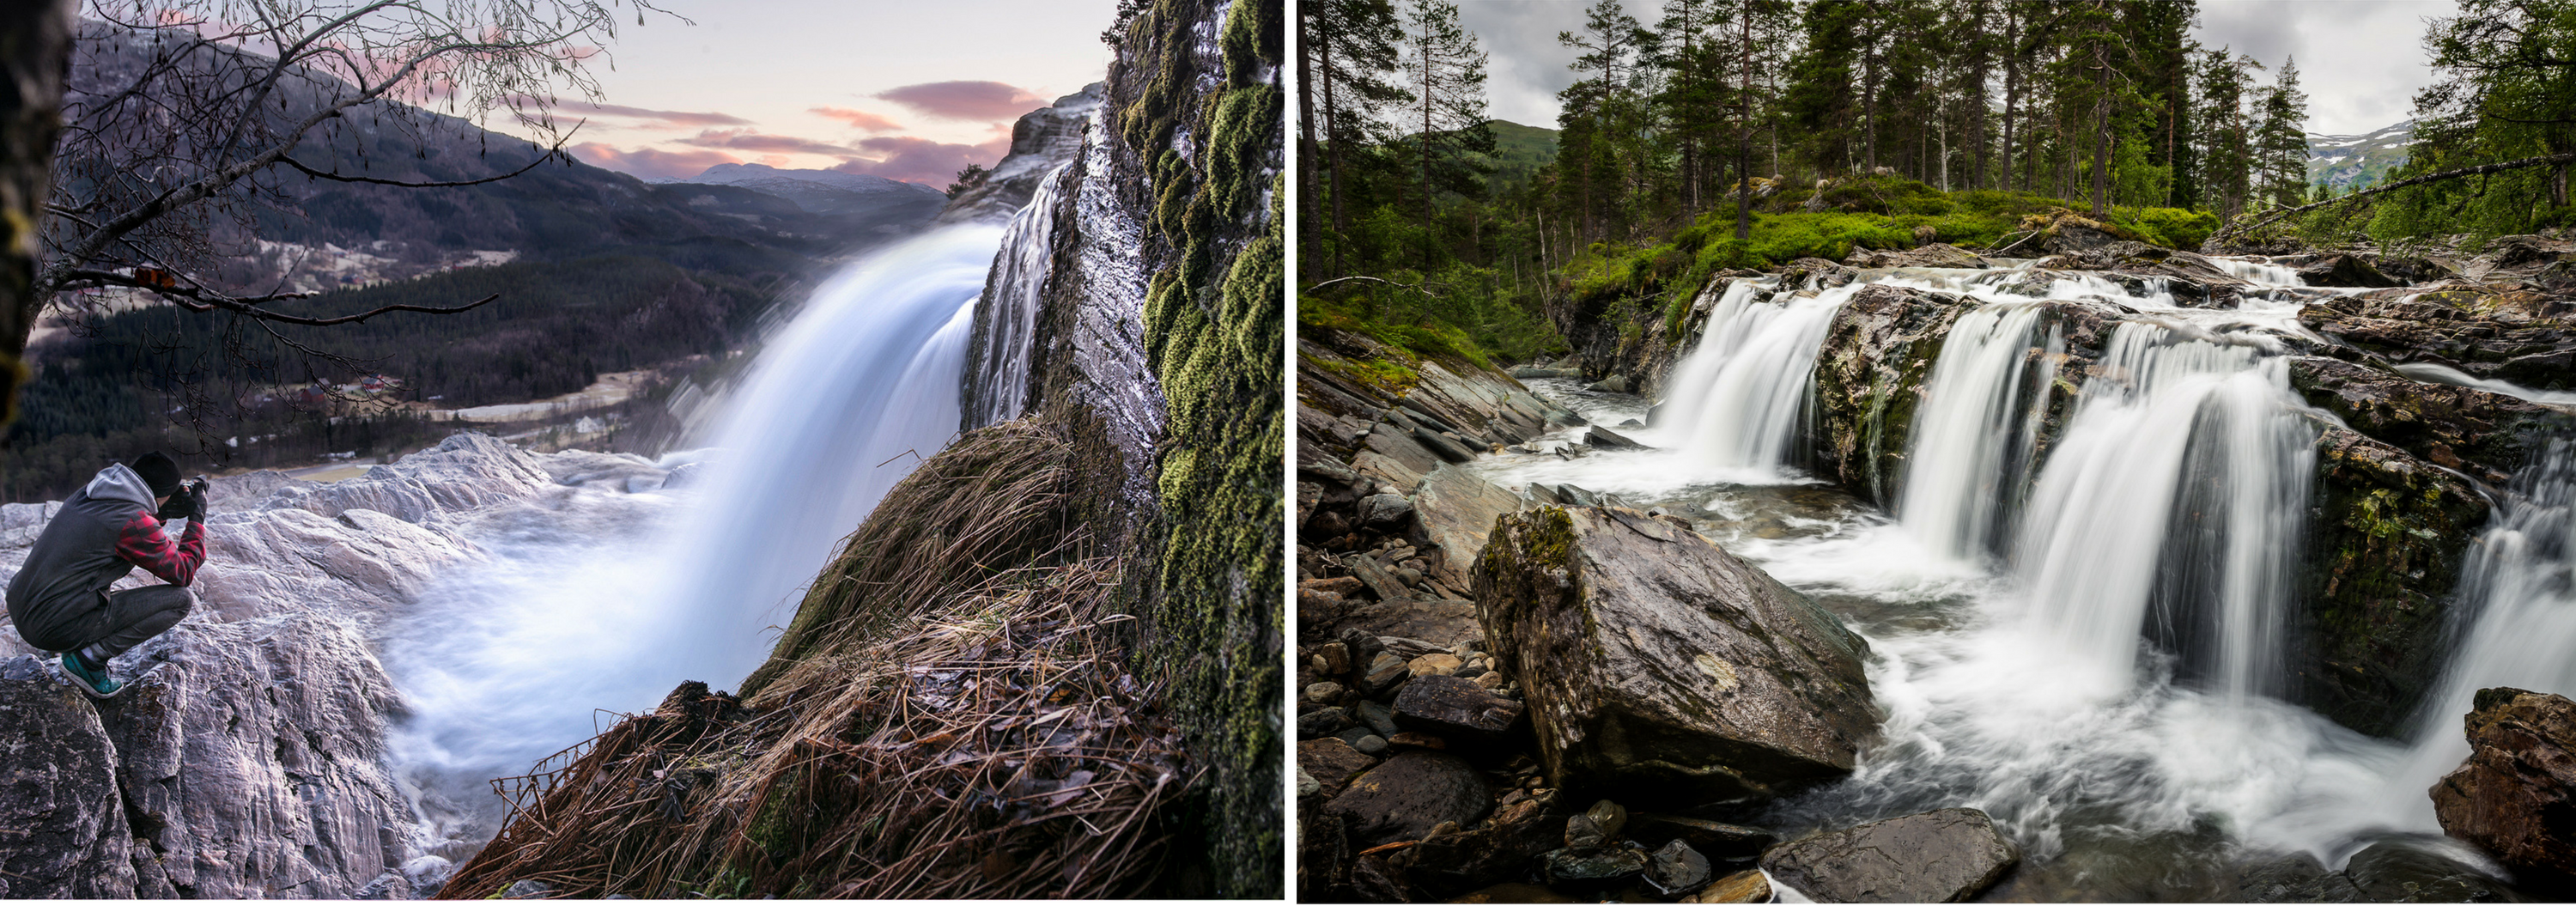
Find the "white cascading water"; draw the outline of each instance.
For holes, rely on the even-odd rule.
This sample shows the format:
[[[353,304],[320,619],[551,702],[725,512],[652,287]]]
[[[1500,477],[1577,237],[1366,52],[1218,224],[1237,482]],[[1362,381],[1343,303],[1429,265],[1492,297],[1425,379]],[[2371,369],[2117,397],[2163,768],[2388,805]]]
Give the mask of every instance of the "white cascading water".
[[[1056,208],[1069,163],[1042,179],[1030,203],[1015,214],[1006,229],[1002,244],[1007,253],[995,256],[991,277],[984,291],[979,315],[989,326],[976,372],[968,377],[964,416],[966,427],[982,427],[1018,417],[1025,406],[1041,295],[1053,268],[1053,239]]]
[[[1761,300],[1752,281],[1734,281],[1711,313],[1700,340],[1674,370],[1673,392],[1661,419],[1683,442],[1684,455],[1700,465],[1731,470],[1776,471],[1786,463],[1794,443],[1804,429],[1812,392],[1814,364],[1836,311],[1866,285],[1857,283],[1816,292],[1795,292]]]
[[[2197,588],[2166,589],[2201,603],[2214,591],[2216,612],[2167,614],[2169,621],[2215,621],[2216,626],[2170,626],[2179,637],[2213,636],[2217,687],[2236,694],[2265,691],[2275,678],[2267,669],[2278,648],[2314,456],[2315,430],[2288,386],[2286,365],[2250,341],[2219,343],[2189,338],[2163,324],[2135,321],[2119,326],[2034,488],[2014,557],[2034,626],[2045,639],[2070,651],[2071,680],[2104,697],[2125,693],[2135,680],[2137,644],[2177,535],[2214,536],[2214,541],[2188,552],[2215,580]]]
[[[2470,754],[2461,718],[2472,711],[2475,694],[2483,688],[2508,687],[2576,697],[2576,440],[2555,440],[2514,478],[2510,499],[2497,512],[2471,552],[2461,583],[2459,600],[2469,605],[2467,632],[2424,712],[2404,769],[2393,776],[2386,800],[2395,805],[2393,822],[2421,829],[2436,828],[2426,791]]]
[[[684,679],[728,689],[762,661],[804,587],[882,496],[922,459],[938,452],[959,431],[959,384],[971,318],[1003,231],[986,225],[948,228],[876,251],[816,289],[803,309],[769,341],[710,427],[702,479],[672,495],[578,495],[559,512],[502,514],[483,545],[494,562],[442,580],[419,595],[420,626],[394,634],[387,659],[413,710],[400,748],[414,768],[487,778],[525,771],[535,760],[595,733],[594,709],[648,709]],[[605,526],[598,536],[559,527],[565,523]]]
[[[2053,378],[2053,364],[2038,352],[2029,335],[2045,307],[2035,302],[1991,303],[1961,316],[1945,340],[1918,406],[1896,515],[1934,552],[1961,559],[1983,557],[2015,489],[2008,487],[2013,464],[2030,456],[2037,426],[2033,405]],[[2038,380],[2026,379],[2037,357]]]
[[[2210,258],[2209,260],[2221,270],[2231,276],[2261,285],[2294,287],[2303,285],[2303,281],[2292,268],[2263,261],[2223,258]]]
[[[2479,378],[2450,367],[2433,363],[2403,363],[2392,366],[2395,371],[2421,381],[2468,387],[2512,396],[2533,402],[2561,406],[2576,405],[2576,391],[2558,391],[2536,390],[2500,380]]]

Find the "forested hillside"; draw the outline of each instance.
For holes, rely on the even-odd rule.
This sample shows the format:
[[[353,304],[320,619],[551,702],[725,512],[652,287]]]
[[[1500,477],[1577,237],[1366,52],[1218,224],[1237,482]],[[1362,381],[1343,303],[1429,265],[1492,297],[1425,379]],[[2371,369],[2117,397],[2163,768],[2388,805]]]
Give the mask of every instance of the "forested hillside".
[[[436,310],[494,298],[469,312],[435,315],[404,311],[324,328],[265,322],[227,313],[192,313],[123,288],[68,293],[30,343],[31,380],[0,452],[0,493],[14,501],[63,497],[105,461],[162,446],[207,469],[302,464],[324,453],[395,454],[434,440],[449,429],[379,403],[432,400],[447,408],[530,401],[582,389],[605,372],[650,368],[742,347],[764,309],[823,266],[924,227],[945,202],[940,192],[912,185],[813,209],[758,187],[683,182],[658,185],[582,163],[454,116],[408,107],[385,122],[310,132],[294,153],[299,163],[340,177],[275,176],[246,202],[166,228],[98,264],[131,275],[139,267],[218,293],[318,293],[264,305],[285,316],[338,317],[396,304]],[[69,86],[75,113],[133,85],[183,92],[144,74],[231,79],[263,58],[233,46],[175,43],[159,31],[84,24]],[[155,136],[93,133],[87,143],[65,143],[55,167],[73,212],[132,200],[123,162]],[[278,128],[321,102],[323,74],[284,85],[264,128]],[[380,373],[393,383],[364,395],[331,389]],[[395,183],[467,183],[423,188]]]
[[[2308,96],[2295,59],[2262,60],[2191,38],[2198,5],[2184,2],[1671,0],[1653,22],[1635,18],[1616,0],[1594,3],[1559,40],[1578,54],[1549,155],[1536,154],[1536,130],[1483,119],[1486,51],[1443,0],[1322,0],[1301,7],[1308,73],[1299,149],[1307,183],[1302,316],[1310,324],[1363,327],[1400,347],[1532,359],[1556,348],[1540,313],[1549,300],[1619,283],[1629,292],[1725,270],[1941,241],[2008,252],[2025,219],[2065,209],[2132,238],[2181,248],[2321,198],[2458,168],[2576,151],[2576,71],[2550,52],[2576,23],[2526,4],[2474,1],[2429,29],[2439,81],[2420,95],[2411,145],[2388,149],[2389,130],[2356,138],[2352,159],[2316,167],[2304,130]],[[2459,233],[2492,236],[2540,230],[2566,218],[2565,157],[2553,164],[2442,181],[2278,222],[2264,241],[2396,241]]]

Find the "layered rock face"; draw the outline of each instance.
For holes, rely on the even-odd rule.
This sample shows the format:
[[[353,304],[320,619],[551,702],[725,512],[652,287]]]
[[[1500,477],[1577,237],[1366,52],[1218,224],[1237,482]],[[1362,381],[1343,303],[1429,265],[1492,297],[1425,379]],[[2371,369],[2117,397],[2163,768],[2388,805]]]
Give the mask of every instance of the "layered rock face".
[[[0,757],[0,772],[18,778],[11,807],[54,832],[0,838],[0,867],[36,882],[0,874],[15,896],[270,898],[349,898],[433,884],[445,863],[395,779],[386,733],[404,707],[375,650],[376,640],[438,573],[477,563],[476,522],[499,509],[547,504],[585,484],[612,493],[659,488],[665,472],[637,457],[571,452],[536,457],[483,435],[463,434],[358,478],[322,485],[264,471],[214,480],[209,559],[196,578],[199,605],[178,626],[117,658],[110,670],[130,686],[116,698],[93,702],[38,657],[20,656],[0,668],[0,716],[23,723],[26,741]],[[0,506],[0,577],[14,570],[58,504]],[[15,651],[28,652],[12,630],[0,636]],[[119,585],[150,584],[139,572]]]
[[[2576,704],[2561,696],[2508,688],[2491,688],[2477,693],[2474,710],[2463,719],[2472,750],[2470,757],[2429,791],[2445,833],[2478,845],[2530,882],[2561,890],[2576,889]]]
[[[1545,508],[1502,519],[1476,569],[1476,603],[1498,663],[1524,681],[1541,756],[1555,777],[1580,777],[1602,788],[1689,804],[1763,800],[1850,772],[1860,748],[1875,737],[1877,715],[1862,667],[1868,645],[1814,603],[1684,527],[1625,508]]]

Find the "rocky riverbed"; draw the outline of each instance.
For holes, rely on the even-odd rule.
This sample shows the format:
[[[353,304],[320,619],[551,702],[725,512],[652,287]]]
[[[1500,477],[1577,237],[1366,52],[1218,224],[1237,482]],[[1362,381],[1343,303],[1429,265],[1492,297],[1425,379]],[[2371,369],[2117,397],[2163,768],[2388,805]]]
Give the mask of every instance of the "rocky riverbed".
[[[1821,901],[2001,899],[2492,900],[2559,890],[2544,810],[2567,795],[2546,696],[2480,692],[2463,765],[2460,700],[2484,675],[2454,654],[2496,573],[2497,536],[2556,498],[2532,488],[2576,418],[2560,388],[2576,338],[2576,245],[2556,236],[2507,237],[2477,255],[2334,252],[2215,257],[2124,242],[2069,222],[2042,240],[2043,259],[1996,259],[1938,245],[1718,278],[1703,292],[1677,332],[1554,311],[1578,355],[1511,371],[1387,356],[1364,337],[1301,335],[1299,473],[1300,890],[1309,898],[1758,902],[1784,889]],[[1762,381],[1693,347],[1786,324],[1812,309],[1813,365]],[[1758,406],[1718,398],[1763,385],[1791,410],[1775,456],[1718,465]],[[2102,494],[2160,468],[2179,477],[2144,491],[2149,525],[2095,511]],[[2409,763],[2445,759],[2458,770],[2437,785]],[[2083,587],[2092,606],[2060,610],[2051,594]],[[1354,366],[1394,358],[1415,378]],[[2090,552],[2051,545],[2101,531]],[[1984,408],[1958,402],[1973,379]]]

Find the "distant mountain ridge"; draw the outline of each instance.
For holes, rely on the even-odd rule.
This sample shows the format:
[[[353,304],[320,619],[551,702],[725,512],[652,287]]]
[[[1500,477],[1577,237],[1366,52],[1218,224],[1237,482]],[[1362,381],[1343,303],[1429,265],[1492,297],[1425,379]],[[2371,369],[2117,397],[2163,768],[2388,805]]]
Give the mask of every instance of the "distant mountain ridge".
[[[2306,167],[2310,185],[2326,185],[2341,193],[2378,184],[2388,172],[2405,164],[2413,138],[2414,121],[2410,119],[2362,135],[2332,135],[2309,133],[2307,137],[2310,157]]]
[[[840,213],[892,204],[907,206],[930,205],[933,213],[948,200],[943,192],[928,186],[869,175],[811,169],[785,170],[762,164],[716,164],[696,176],[684,178],[657,178],[645,180],[654,184],[732,185],[784,198],[810,213]]]

